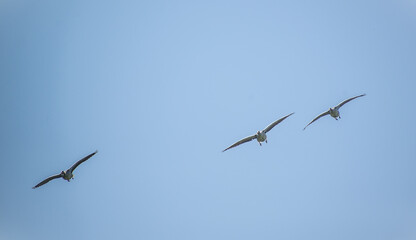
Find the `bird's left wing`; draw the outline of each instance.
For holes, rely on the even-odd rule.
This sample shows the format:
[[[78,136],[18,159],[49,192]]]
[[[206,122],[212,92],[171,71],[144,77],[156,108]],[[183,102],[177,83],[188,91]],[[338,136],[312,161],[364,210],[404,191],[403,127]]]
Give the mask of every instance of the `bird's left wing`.
[[[31,187],[34,189],[39,187],[45,184],[54,179],[62,177],[61,174],[56,174],[58,175],[54,175],[47,178],[42,181],[36,185],[37,186]]]
[[[308,126],[313,123],[313,122],[326,115],[329,114],[329,110],[327,111],[322,113],[316,117],[310,122],[305,126],[303,130],[305,130],[307,126]]]
[[[97,151],[96,151],[92,153],[78,161],[69,169],[68,170],[72,172],[73,170],[74,172],[75,168],[79,166],[79,165],[87,160],[97,153]]]
[[[267,133],[268,132],[274,127],[278,124],[284,120],[288,117],[292,115],[293,114],[295,113],[290,113],[292,114],[289,114],[286,116],[272,123],[266,127],[263,131]]]
[[[223,152],[224,152],[229,149],[237,146],[243,143],[248,142],[256,138],[257,136],[255,135],[251,135],[253,136],[250,136],[240,140],[227,148],[222,151]]]
[[[367,94],[361,94],[363,95],[359,95],[348,99],[343,101],[343,102],[340,103],[335,107],[337,110],[342,107],[342,106],[350,101],[355,99],[359,97],[365,96]]]

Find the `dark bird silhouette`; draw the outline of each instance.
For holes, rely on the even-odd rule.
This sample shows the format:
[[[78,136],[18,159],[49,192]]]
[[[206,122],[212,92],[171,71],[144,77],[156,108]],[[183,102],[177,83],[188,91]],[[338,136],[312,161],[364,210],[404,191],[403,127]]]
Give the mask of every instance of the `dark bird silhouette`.
[[[47,178],[42,181],[32,188],[34,189],[39,187],[45,184],[54,179],[61,178],[62,178],[70,182],[71,179],[74,179],[74,175],[73,172],[79,165],[87,160],[97,153],[97,151],[96,151],[92,153],[78,161],[65,171],[61,171],[61,173],[59,174],[54,175]]]

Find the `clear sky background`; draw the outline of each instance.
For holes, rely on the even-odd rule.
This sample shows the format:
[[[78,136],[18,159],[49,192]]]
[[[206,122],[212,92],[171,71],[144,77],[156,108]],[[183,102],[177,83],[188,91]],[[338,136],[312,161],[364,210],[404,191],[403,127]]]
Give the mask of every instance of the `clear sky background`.
[[[290,1],[106,1],[100,0],[40,1],[0,0],[0,164],[0,239],[104,239],[213,239],[416,240],[416,129],[415,125],[416,55],[416,0]],[[268,133],[268,142],[261,147],[255,140],[222,153],[222,149],[292,112],[296,112]],[[74,181],[55,180],[35,190],[31,188],[44,178],[68,168],[76,161],[95,150],[99,153],[76,169]],[[303,127],[317,115],[346,99],[362,93],[368,94],[343,106],[339,122],[326,115],[303,131]]]

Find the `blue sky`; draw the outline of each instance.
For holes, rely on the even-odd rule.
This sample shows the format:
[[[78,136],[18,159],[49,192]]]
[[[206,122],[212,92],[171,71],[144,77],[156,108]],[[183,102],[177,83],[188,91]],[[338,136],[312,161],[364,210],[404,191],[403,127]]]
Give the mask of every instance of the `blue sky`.
[[[50,1],[2,0],[0,4],[0,107],[3,113],[0,122],[1,158],[0,239],[223,239],[345,239],[410,240],[416,238],[416,133],[414,113],[416,68],[416,2],[411,0],[371,1]],[[296,112],[268,133],[268,142],[261,147],[254,140],[223,153],[222,149],[292,112]],[[76,169],[74,181],[55,180],[35,190],[30,188],[44,178],[68,168],[76,161],[95,150],[99,153]],[[302,132],[303,127],[317,115],[345,99],[363,93],[368,94],[343,106],[339,122],[328,116],[317,121]]]

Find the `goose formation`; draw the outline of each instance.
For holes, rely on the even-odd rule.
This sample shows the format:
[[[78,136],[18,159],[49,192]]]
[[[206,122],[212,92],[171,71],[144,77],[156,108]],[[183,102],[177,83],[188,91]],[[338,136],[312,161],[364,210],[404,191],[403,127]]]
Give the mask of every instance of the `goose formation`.
[[[262,142],[267,142],[267,137],[266,133],[267,133],[277,125],[290,116],[294,114],[293,112],[281,118],[270,124],[263,130],[259,131],[255,134],[242,139],[236,142],[222,151],[223,152],[247,142],[249,142],[255,139],[257,140],[260,146],[262,146]],[[61,173],[51,176],[45,179],[33,187],[33,190],[45,184],[54,179],[62,178],[70,182],[71,179],[74,179],[73,171],[82,163],[86,161],[97,153],[97,150],[83,158],[78,161],[65,171],[61,171]],[[357,96],[347,99],[343,101],[336,106],[331,108],[325,112],[322,113],[316,117],[303,128],[304,130],[311,124],[320,118],[329,114],[332,117],[337,120],[341,118],[339,110],[343,105],[357,98],[365,96],[367,94],[362,94]]]

